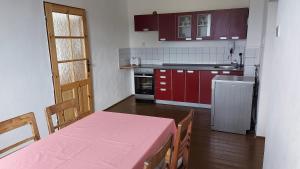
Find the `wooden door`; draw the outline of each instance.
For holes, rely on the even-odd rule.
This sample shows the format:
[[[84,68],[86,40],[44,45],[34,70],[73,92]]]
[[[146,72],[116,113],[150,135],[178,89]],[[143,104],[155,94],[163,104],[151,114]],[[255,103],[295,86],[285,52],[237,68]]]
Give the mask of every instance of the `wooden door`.
[[[172,70],[172,91],[173,101],[184,102],[185,100],[185,79],[186,79],[185,75],[185,71],[183,70]]]
[[[200,76],[199,75],[199,71],[186,71],[186,81],[185,102],[195,103],[199,103],[199,93],[200,95],[199,86],[200,88],[199,80]]]
[[[93,102],[92,80],[90,66],[90,55],[88,39],[86,17],[85,10],[71,7],[48,3],[44,3],[47,25],[49,49],[51,60],[53,84],[54,85],[55,99],[56,103],[61,103],[61,102],[73,99],[77,99],[80,109],[79,114],[87,114],[94,111]],[[74,110],[64,111],[64,119],[74,118],[73,112]]]
[[[234,9],[230,11],[230,25],[229,34],[229,38],[234,39],[246,39],[247,37],[248,23],[249,9],[247,8],[244,8],[240,9]]]
[[[134,17],[135,27],[135,31],[157,31],[158,29],[158,15],[153,15],[153,14],[151,15],[135,15]]]
[[[200,103],[203,104],[211,104],[212,88],[212,80],[215,76],[219,74],[219,72],[217,71],[201,71],[200,74],[200,94],[201,92],[200,99]]]
[[[159,14],[159,41],[174,41],[176,38],[176,23],[175,14]]]

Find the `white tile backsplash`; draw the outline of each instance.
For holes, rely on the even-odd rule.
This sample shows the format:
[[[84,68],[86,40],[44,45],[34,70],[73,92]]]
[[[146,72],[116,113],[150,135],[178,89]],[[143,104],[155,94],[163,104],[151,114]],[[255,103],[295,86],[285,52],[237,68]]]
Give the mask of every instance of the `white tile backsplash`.
[[[141,58],[141,64],[160,64],[167,63],[190,64],[229,64],[236,59],[239,63],[239,58],[238,54],[242,52],[244,56],[246,52],[246,57],[244,57],[246,59],[247,66],[253,66],[256,62],[255,57],[260,52],[254,49],[250,49],[246,51],[244,45],[240,45],[235,47],[235,53],[233,57],[229,57],[229,51],[232,46],[227,46],[219,47],[221,46],[211,47],[173,47],[167,48],[169,47],[159,48],[127,48],[119,49],[119,54],[120,62],[124,62],[130,60],[130,57],[137,57]]]

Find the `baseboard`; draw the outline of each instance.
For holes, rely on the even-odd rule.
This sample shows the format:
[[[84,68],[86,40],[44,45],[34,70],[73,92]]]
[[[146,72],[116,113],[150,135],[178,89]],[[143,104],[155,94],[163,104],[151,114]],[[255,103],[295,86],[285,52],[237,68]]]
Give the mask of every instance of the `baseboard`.
[[[178,106],[193,107],[197,108],[201,108],[210,109],[211,107],[211,105],[203,104],[193,103],[181,102],[171,101],[159,100],[155,100],[156,103],[159,104],[173,105]]]
[[[110,109],[120,103],[132,97],[134,97],[134,95],[131,95],[127,97],[116,103],[109,107],[104,110],[104,111],[108,111],[106,110]]]

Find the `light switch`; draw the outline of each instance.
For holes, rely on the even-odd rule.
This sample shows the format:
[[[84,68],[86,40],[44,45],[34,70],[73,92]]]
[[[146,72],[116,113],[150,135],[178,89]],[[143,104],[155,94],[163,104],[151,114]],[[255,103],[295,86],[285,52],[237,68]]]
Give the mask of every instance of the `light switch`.
[[[279,24],[276,28],[276,37],[280,37],[280,27]]]

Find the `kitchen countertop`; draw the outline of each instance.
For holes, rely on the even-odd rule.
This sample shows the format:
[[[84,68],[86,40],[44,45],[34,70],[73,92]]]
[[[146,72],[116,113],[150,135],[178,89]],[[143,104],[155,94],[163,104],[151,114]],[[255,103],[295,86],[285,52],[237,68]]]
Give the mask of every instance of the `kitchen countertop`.
[[[120,67],[120,69],[129,69],[144,68],[161,69],[167,69],[192,70],[203,70],[220,71],[241,71],[245,70],[242,68],[216,68],[216,66],[223,66],[219,64],[167,64],[163,65],[149,64],[143,64],[138,66],[134,65],[125,65]],[[230,65],[226,65],[224,66],[228,66]]]

